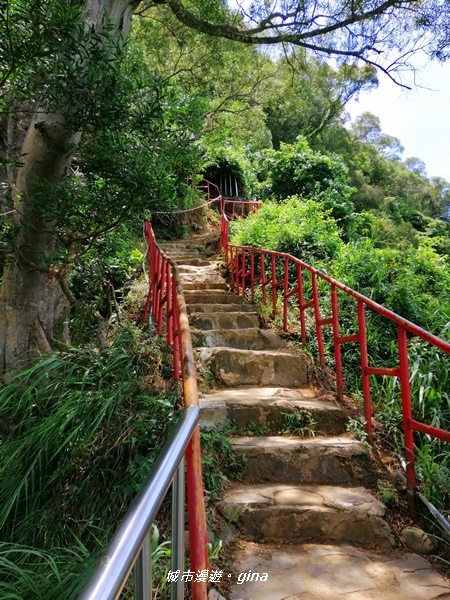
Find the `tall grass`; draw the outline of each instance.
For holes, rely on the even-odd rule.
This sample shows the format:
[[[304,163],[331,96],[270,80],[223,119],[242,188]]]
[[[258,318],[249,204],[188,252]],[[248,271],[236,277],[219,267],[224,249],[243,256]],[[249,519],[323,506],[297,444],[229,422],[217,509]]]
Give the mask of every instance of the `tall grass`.
[[[176,417],[174,410],[177,397],[175,391],[164,392],[161,374],[165,367],[164,351],[156,339],[128,325],[120,331],[111,347],[102,354],[90,347],[45,358],[16,376],[0,390],[0,415],[9,430],[0,444],[0,525],[2,532],[0,551],[0,598],[74,598],[92,559],[91,553],[106,544],[157,456]]]

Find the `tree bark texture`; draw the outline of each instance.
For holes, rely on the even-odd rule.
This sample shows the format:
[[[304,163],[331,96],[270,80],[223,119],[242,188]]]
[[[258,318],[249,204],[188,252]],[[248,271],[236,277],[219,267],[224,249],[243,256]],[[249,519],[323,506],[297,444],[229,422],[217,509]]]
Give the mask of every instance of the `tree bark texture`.
[[[35,182],[57,181],[64,175],[72,159],[67,149],[79,140],[80,134],[70,133],[64,125],[64,117],[59,114],[48,114],[37,109],[30,124],[21,149],[21,165],[17,172],[13,193],[17,200],[14,206],[15,212],[12,217],[18,227],[18,232],[14,245],[14,255],[9,257],[3,272],[3,279],[0,285],[0,377],[15,370],[22,360],[32,355],[36,347],[46,350],[45,339],[52,341],[56,320],[64,315],[67,320],[67,311],[61,298],[61,291],[54,267],[49,262],[55,247],[54,223],[45,219],[37,205],[34,193]],[[83,8],[83,14],[87,28],[101,29],[105,15],[115,27],[117,38],[128,36],[132,14],[138,3],[134,0],[85,0]]]

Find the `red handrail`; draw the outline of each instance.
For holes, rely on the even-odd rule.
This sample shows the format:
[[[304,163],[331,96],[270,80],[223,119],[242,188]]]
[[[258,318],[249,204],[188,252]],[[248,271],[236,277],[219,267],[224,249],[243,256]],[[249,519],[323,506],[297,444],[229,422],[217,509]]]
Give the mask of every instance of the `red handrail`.
[[[158,245],[150,223],[144,221],[144,238],[147,244],[145,259],[148,264],[149,289],[141,322],[145,323],[150,309],[153,322],[156,326],[158,334],[162,335],[164,322],[166,327],[167,343],[172,347],[174,378],[179,381],[181,375],[185,407],[199,404],[194,358],[187,311],[177,266]],[[199,427],[197,426],[186,450],[186,471],[191,571],[195,573],[208,570],[207,535],[205,505],[202,472]],[[206,582],[196,578],[192,583],[192,600],[206,600],[207,589]]]
[[[290,298],[295,298],[298,305],[301,339],[304,344],[307,338],[306,321],[306,310],[313,308],[318,351],[323,367],[326,362],[323,338],[323,327],[331,325],[333,335],[337,396],[343,398],[343,375],[341,351],[342,344],[353,342],[359,343],[366,432],[371,439],[373,430],[370,379],[371,375],[396,376],[400,382],[403,420],[403,430],[409,505],[412,518],[415,513],[414,492],[416,481],[414,465],[415,460],[413,434],[415,430],[450,443],[450,432],[415,420],[412,413],[407,333],[417,336],[450,356],[450,343],[434,335],[297,258],[288,254],[262,249],[228,244],[228,216],[222,212],[222,222],[220,244],[231,279],[231,283],[237,293],[243,296],[247,294],[254,300],[255,284],[261,285],[264,304],[270,291],[273,314],[277,313],[277,302],[281,301],[283,330],[288,330],[288,303]],[[397,325],[398,366],[393,368],[373,367],[369,365],[366,326],[366,309],[371,309]],[[357,304],[358,331],[345,337],[340,334],[338,292],[354,298]],[[318,278],[329,285],[331,304],[331,317],[323,318],[321,312]],[[304,271],[311,273],[312,298],[304,301]],[[288,275],[291,266],[296,273],[296,283],[290,283]],[[281,279],[277,279],[277,268],[282,275]],[[255,265],[259,265],[258,275]]]
[[[227,214],[229,219],[233,220],[238,217],[243,217],[247,216],[262,206],[262,202],[258,201],[240,200],[233,200],[222,197],[219,187],[215,184],[205,179],[204,179],[202,184],[198,185],[196,189],[205,190],[207,196],[207,200],[209,204],[216,202],[218,202],[220,215]],[[213,199],[211,196],[211,192],[213,189],[217,194]]]

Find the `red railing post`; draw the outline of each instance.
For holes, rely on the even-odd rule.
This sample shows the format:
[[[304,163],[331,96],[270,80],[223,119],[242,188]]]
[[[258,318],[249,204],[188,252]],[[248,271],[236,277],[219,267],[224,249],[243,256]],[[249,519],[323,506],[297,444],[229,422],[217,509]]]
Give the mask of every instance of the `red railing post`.
[[[201,454],[199,428],[198,425],[186,449],[187,497],[188,504],[190,561],[193,572],[204,571],[208,569],[207,535],[205,513],[205,504],[203,488]],[[198,396],[195,367],[191,350],[192,345],[186,308],[180,282],[176,288],[177,294],[181,348],[181,354],[183,395],[186,408],[192,404],[198,404]],[[198,581],[192,581],[192,594],[193,600],[206,600],[206,582]]]
[[[368,373],[368,365],[367,339],[365,313],[365,307],[363,301],[358,301],[358,321],[359,331],[360,361],[364,402],[365,416],[365,429],[368,435],[370,441],[372,441],[373,430],[370,385],[370,376]]]
[[[245,249],[242,250],[241,269],[241,282],[242,280],[241,289],[241,294],[244,298],[245,297],[246,285],[246,253]]]
[[[236,258],[238,250],[234,248],[230,248],[230,269],[231,281],[231,285],[237,292],[237,283],[236,262]]]
[[[253,302],[254,298],[255,271],[254,256],[254,252],[253,248],[250,252],[250,269],[251,289],[251,299]]]
[[[173,300],[172,271],[170,264],[167,273],[166,293],[167,295],[166,311],[167,319],[167,344],[173,348]]]
[[[155,274],[155,323],[158,327],[160,320],[161,305],[162,291],[163,279],[164,259],[161,254],[158,253],[158,258],[156,267],[157,271]],[[160,334],[159,328],[158,333]]]
[[[175,278],[172,278],[172,295],[174,300],[173,304],[174,326],[173,354],[173,359],[174,379],[178,382],[180,379],[180,358],[181,344],[179,320],[179,313],[178,304],[176,298],[176,285]]]
[[[409,376],[409,366],[407,340],[407,334],[405,328],[399,325],[398,331],[399,369],[399,376],[401,388],[401,394],[404,436],[408,503],[411,518],[415,521],[415,513],[416,509],[414,492],[416,487],[416,481],[414,463],[415,462],[414,449],[413,429],[411,426],[412,416],[411,397]]]
[[[286,256],[284,260],[283,288],[283,331],[288,331],[288,290],[289,262],[289,258]]]
[[[271,253],[271,283],[272,305],[272,316],[275,317],[277,313],[277,301],[276,278],[276,257],[275,253]]]
[[[321,361],[321,366],[324,367],[325,365],[325,356],[323,338],[321,319],[320,307],[316,273],[312,272],[312,287],[314,308],[317,340],[319,354]]]
[[[167,261],[162,259],[161,271],[159,280],[158,299],[158,308],[157,325],[157,330],[158,336],[162,334],[163,315],[164,305],[164,294],[166,281]]]
[[[260,251],[260,265],[261,271],[262,293],[262,300],[264,305],[265,305],[267,301],[266,284],[265,273],[265,269],[264,256],[263,251]]]
[[[334,351],[336,371],[336,392],[339,400],[343,400],[343,382],[342,363],[340,341],[339,319],[338,308],[338,302],[336,286],[332,283],[331,288],[332,323],[333,333]]]
[[[297,263],[297,270],[298,292],[298,301],[300,316],[301,337],[303,345],[306,345],[307,336],[306,325],[305,311],[304,302],[303,279],[303,275],[302,266]]]

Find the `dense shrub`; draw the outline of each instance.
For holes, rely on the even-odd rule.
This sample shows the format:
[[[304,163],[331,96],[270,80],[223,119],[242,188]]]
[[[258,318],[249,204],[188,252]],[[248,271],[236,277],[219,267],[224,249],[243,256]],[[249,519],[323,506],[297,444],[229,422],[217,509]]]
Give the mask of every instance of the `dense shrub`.
[[[316,266],[325,265],[324,261],[331,259],[337,254],[342,243],[340,238],[338,226],[322,203],[311,200],[304,200],[296,195],[281,202],[265,202],[260,210],[246,219],[235,222],[231,225],[232,237],[232,243],[270,249],[291,254],[303,260],[313,262]]]
[[[262,197],[271,197],[279,201],[295,195],[321,202],[322,206],[337,220],[346,221],[354,211],[354,206],[350,199],[354,189],[348,185],[348,169],[338,155],[329,155],[311,150],[305,139],[301,138],[293,144],[285,144],[281,143],[278,151],[269,150],[264,152],[260,168],[260,184],[259,189]]]

